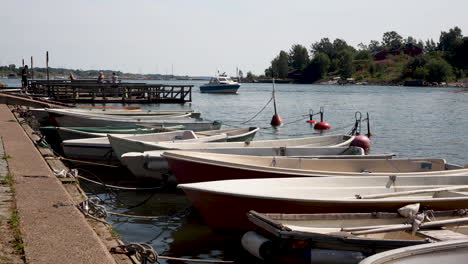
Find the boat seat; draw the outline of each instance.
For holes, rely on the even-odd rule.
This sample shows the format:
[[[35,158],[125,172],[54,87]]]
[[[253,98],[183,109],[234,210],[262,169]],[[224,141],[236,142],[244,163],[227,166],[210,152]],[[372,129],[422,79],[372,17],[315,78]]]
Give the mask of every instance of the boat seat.
[[[468,236],[460,233],[445,229],[441,229],[439,230],[420,230],[416,232],[417,235],[421,237],[431,239],[437,241],[443,241],[459,239],[468,239]]]

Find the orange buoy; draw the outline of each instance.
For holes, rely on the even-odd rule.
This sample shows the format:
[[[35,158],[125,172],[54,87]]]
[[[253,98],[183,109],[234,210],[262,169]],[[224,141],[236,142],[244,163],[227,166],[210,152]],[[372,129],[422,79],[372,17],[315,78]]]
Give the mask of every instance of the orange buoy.
[[[363,148],[366,152],[366,153],[370,150],[371,144],[370,140],[367,136],[361,135],[357,135],[359,136],[355,136],[354,140],[352,141],[350,145],[353,146],[359,147]]]
[[[326,130],[331,129],[331,128],[330,124],[329,124],[326,122],[321,121],[323,122],[319,122],[315,124],[314,129],[319,130]]]
[[[273,115],[273,116],[270,124],[275,127],[280,126],[283,124],[283,120],[281,118],[278,114],[277,114]]]

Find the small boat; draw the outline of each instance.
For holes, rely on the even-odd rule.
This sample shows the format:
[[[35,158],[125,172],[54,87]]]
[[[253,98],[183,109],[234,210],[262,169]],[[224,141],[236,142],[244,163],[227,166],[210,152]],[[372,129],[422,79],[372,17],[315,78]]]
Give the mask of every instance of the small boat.
[[[457,264],[464,263],[468,258],[468,239],[458,239],[420,245],[410,246],[383,252],[369,257],[358,263],[361,264],[413,264],[417,263],[432,264]]]
[[[153,150],[160,150],[157,145],[163,142],[151,140],[144,140],[143,138],[127,137],[115,137],[109,136],[109,141],[111,142],[113,150],[117,155],[119,157],[126,153],[131,152],[141,152]],[[251,141],[254,137],[256,133],[259,129],[258,127],[250,127],[248,128],[241,128],[214,130],[201,131],[195,132],[198,138],[202,139],[203,138],[209,137],[220,134],[225,134],[226,137],[215,140],[208,140],[210,141],[202,140],[198,141],[195,143],[203,144],[207,142],[217,142],[221,141],[223,142],[230,141],[228,142],[237,141]],[[187,140],[183,142],[188,143]]]
[[[107,110],[105,109],[120,110],[125,110],[136,111],[140,111],[141,109],[142,108],[133,106],[119,107],[114,107],[96,106],[77,106],[77,108],[90,109],[100,109]]]
[[[392,158],[395,154],[370,155],[366,155],[363,149],[358,147],[319,148],[312,147],[312,148],[291,147],[285,148],[264,148],[227,148],[205,149],[198,149],[188,150],[191,152],[216,153],[242,155],[265,156],[281,156],[298,157],[336,159],[361,158],[365,159]],[[121,156],[121,162],[131,171],[134,176],[139,177],[155,178],[161,180],[161,174],[166,173],[169,169],[167,161],[162,155],[166,150],[155,150],[157,151],[133,152],[126,153]],[[172,179],[175,183],[175,179]]]
[[[157,117],[144,117],[128,116],[130,117],[90,114],[86,114],[55,109],[49,110],[48,108],[49,118],[58,126],[77,126],[92,127],[115,126],[133,126],[137,125],[141,126],[146,125],[153,125],[166,127],[183,125],[186,129],[195,131],[217,129],[221,127],[221,121],[207,121],[199,119],[186,118],[190,113],[186,114],[166,115],[160,115]]]
[[[89,114],[108,115],[113,116],[134,117],[132,116],[141,117],[156,117],[164,115],[180,115],[189,116],[192,118],[200,118],[200,112],[196,112],[192,110],[130,110],[108,109],[97,109],[89,108],[91,109],[72,108],[68,108],[67,111],[71,112]]]
[[[333,252],[329,257],[335,257],[335,263],[342,263],[344,256],[352,257],[347,262],[351,260],[356,263],[368,256],[377,253],[403,247],[432,243],[442,238],[442,233],[454,235],[463,238],[468,238],[468,227],[461,227],[468,223],[467,210],[432,211],[425,211],[419,212],[420,204],[410,204],[394,212],[350,213],[310,214],[266,214],[250,211],[247,215],[248,219],[256,226],[255,231],[246,232],[242,239],[242,244],[246,250],[256,257],[267,260],[290,259],[292,263],[312,263],[305,256],[320,252]],[[431,239],[427,239],[428,232],[432,235]],[[297,248],[298,243],[302,246]]]
[[[238,89],[240,88],[240,84],[239,83],[234,81],[229,77],[225,75],[219,75],[219,76],[211,78],[209,82],[209,83],[200,86],[200,91],[203,93],[228,93],[233,94],[237,93]]]
[[[421,176],[357,176],[282,178],[213,181],[178,185],[186,194],[195,206],[207,225],[214,229],[236,231],[242,230],[247,231],[254,227],[246,218],[246,213],[251,210],[274,213],[292,213],[296,214],[311,213],[341,213],[387,211],[393,211],[411,203],[420,203],[421,207],[431,210],[452,210],[468,207],[468,176],[453,176],[449,175],[439,176]]]
[[[60,110],[65,110],[69,112],[73,112],[85,114],[87,113],[92,114],[97,114],[114,116],[133,117],[140,117],[147,118],[152,116],[156,117],[164,115],[187,115],[193,118],[200,118],[200,112],[195,112],[192,110],[140,110],[138,107],[137,110],[130,110],[109,108],[77,108],[57,109]],[[49,121],[49,115],[48,110],[53,110],[55,109],[41,108],[31,108],[29,110],[40,123],[45,123]]]
[[[191,143],[186,143],[180,144],[176,142],[166,142],[157,144],[157,149],[178,150],[218,148],[242,148],[247,147],[251,148],[266,147],[270,148],[293,147],[348,147],[356,137],[347,135],[330,135],[328,136],[318,136],[301,138],[266,140],[260,140],[240,142],[215,142],[207,144]]]
[[[91,138],[67,140],[63,141],[62,144],[63,151],[66,157],[74,159],[85,160],[105,161],[113,163],[118,163],[118,158],[113,151],[110,143],[108,137],[99,137],[95,138]],[[194,141],[202,141],[219,140],[226,137],[226,134],[221,134],[199,138],[192,130],[182,130],[176,131],[159,133],[135,135],[117,134],[110,134],[106,135],[115,138],[119,137],[132,138],[144,140],[163,141],[177,141],[181,140]]]
[[[244,156],[225,154],[178,151],[168,151],[161,154],[167,161],[172,172],[179,183],[185,183],[237,179],[268,178],[301,177],[353,176],[363,176],[367,175],[378,176],[392,175],[396,176],[427,175],[468,175],[468,170],[460,166],[448,164],[444,159],[328,159],[313,159],[305,157],[255,156]]]
[[[155,127],[149,128],[138,126],[107,127],[64,127],[46,126],[44,127],[40,127],[39,129],[42,135],[45,136],[47,143],[51,145],[55,151],[62,152],[60,145],[64,140],[86,138],[107,137],[107,134],[124,134],[128,136],[138,134],[144,134],[166,132],[185,129],[183,126],[176,126],[167,128],[163,127]]]

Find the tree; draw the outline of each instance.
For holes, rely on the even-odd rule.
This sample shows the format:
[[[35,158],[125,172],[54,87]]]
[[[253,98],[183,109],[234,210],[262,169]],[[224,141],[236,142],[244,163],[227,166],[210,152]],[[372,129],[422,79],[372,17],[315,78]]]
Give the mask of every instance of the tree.
[[[272,77],[282,78],[286,78],[289,70],[288,63],[288,54],[284,51],[280,51],[280,53],[271,63],[271,69]]]
[[[452,62],[454,66],[459,68],[460,69],[468,69],[468,37],[464,37],[454,49]]]
[[[251,71],[248,71],[246,75],[246,80],[250,82],[253,82],[256,77]]]
[[[444,82],[452,78],[453,73],[452,72],[452,68],[444,59],[440,58],[431,58],[427,63],[424,68],[427,70],[427,75],[426,80],[432,82]]]
[[[373,58],[371,53],[367,50],[361,50],[357,51],[354,57],[355,60],[372,60]]]
[[[424,47],[424,52],[427,53],[433,52],[437,50],[438,43],[437,45],[433,40],[434,39],[429,39],[427,40],[426,41]]]
[[[327,56],[331,58],[331,57],[334,53],[334,49],[333,45],[330,41],[329,38],[322,38],[319,42],[313,43],[311,47],[311,52],[315,55],[319,53],[323,53],[328,55]]]
[[[303,81],[306,82],[311,83],[323,78],[324,78],[328,71],[330,64],[330,60],[327,54],[323,53],[318,53],[318,54],[314,56],[309,65],[305,68],[303,76]]]
[[[289,66],[293,69],[301,70],[302,71],[309,63],[309,55],[307,49],[303,46],[298,44],[294,44],[289,52]]]
[[[401,35],[394,31],[390,31],[388,32],[383,33],[382,44],[387,50],[398,50],[402,48],[403,44],[403,39]]]
[[[438,46],[440,51],[453,51],[457,45],[461,42],[463,37],[461,29],[457,27],[453,27],[455,28],[449,30],[449,32],[441,32],[441,34],[439,40],[439,44]]]
[[[383,49],[383,48],[380,44],[380,42],[375,40],[371,40],[368,46],[368,50],[372,53],[376,53],[382,51]]]
[[[340,52],[338,60],[338,69],[339,73],[342,78],[350,78],[354,71],[353,62],[353,55],[351,51],[349,50],[344,50]]]

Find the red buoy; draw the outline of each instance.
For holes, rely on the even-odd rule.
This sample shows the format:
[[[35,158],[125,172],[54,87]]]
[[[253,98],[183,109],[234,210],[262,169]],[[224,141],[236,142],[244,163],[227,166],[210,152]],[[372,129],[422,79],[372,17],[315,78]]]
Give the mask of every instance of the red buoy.
[[[363,148],[366,152],[366,153],[370,150],[371,144],[370,140],[367,136],[361,135],[355,137],[351,144],[351,146],[354,146]]]
[[[271,122],[271,125],[275,127],[280,126],[283,124],[283,120],[281,118],[278,114],[274,114],[276,115],[273,115]]]
[[[316,122],[317,121],[310,119],[312,120],[307,120],[306,122],[308,123],[315,124]]]
[[[330,124],[329,124],[326,122],[322,122],[324,121],[320,122],[319,122],[315,124],[314,129],[319,130],[327,130],[331,128]]]

